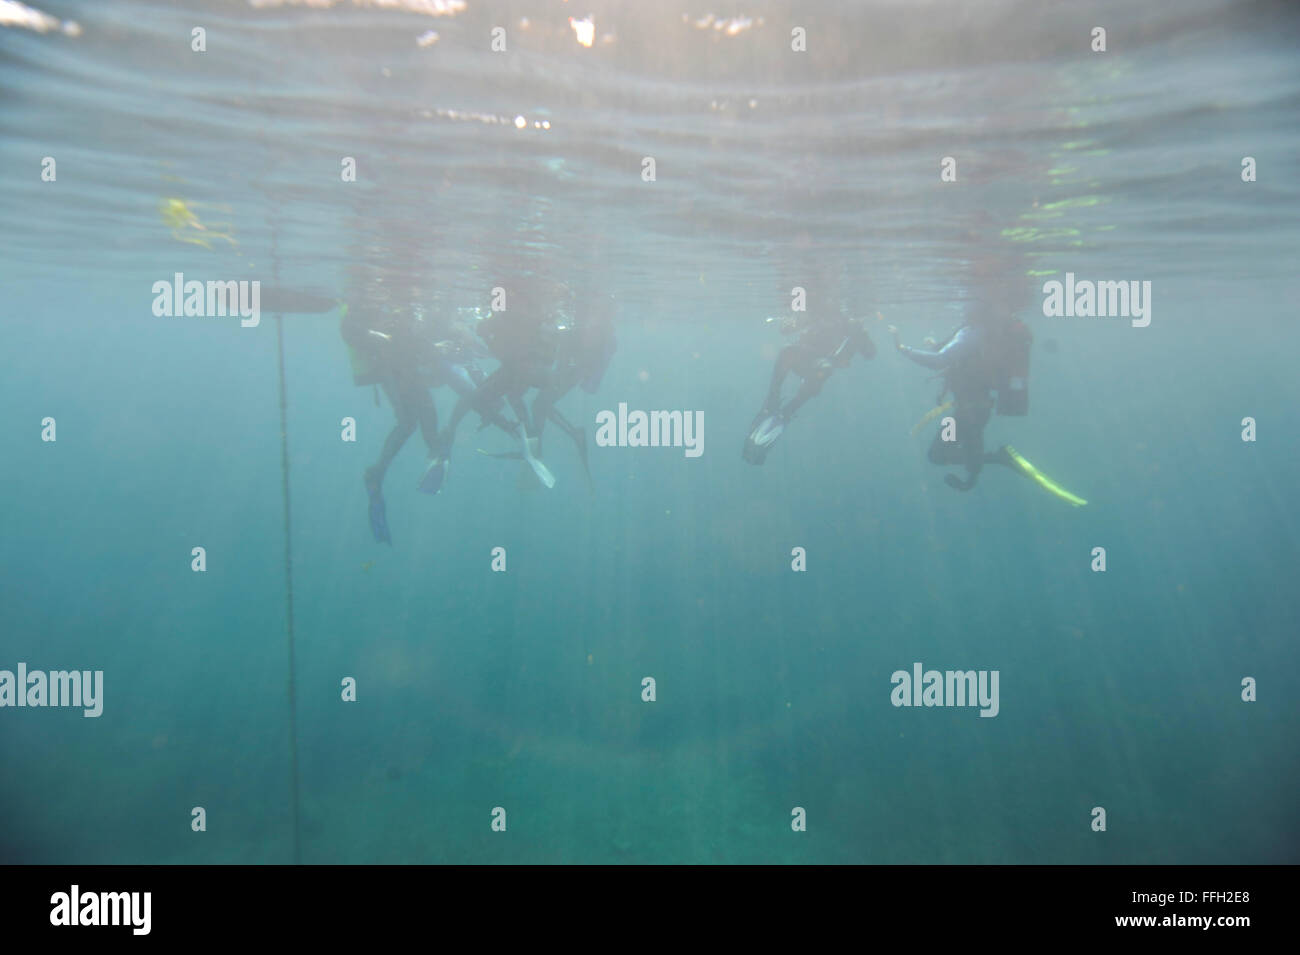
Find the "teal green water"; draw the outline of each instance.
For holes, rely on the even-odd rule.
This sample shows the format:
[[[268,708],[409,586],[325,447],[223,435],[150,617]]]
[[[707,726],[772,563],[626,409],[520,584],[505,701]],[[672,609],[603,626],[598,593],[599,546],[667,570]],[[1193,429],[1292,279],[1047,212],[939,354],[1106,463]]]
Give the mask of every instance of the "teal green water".
[[[600,43],[577,47],[564,3],[476,5],[452,16],[284,5],[49,4],[79,35],[0,29],[3,323],[0,669],[102,669],[105,712],[0,707],[0,861],[30,863],[285,863],[293,858],[286,589],[295,611],[300,857],[307,863],[435,862],[1244,863],[1297,862],[1298,565],[1297,176],[1295,21],[1280,4],[1087,5],[1049,16],[1033,4],[987,4],[983,16],[932,16],[891,5],[769,5],[714,12],[755,21],[720,30],[672,14],[592,6]],[[186,277],[279,281],[363,304],[381,293],[437,311],[478,305],[512,269],[592,282],[617,297],[619,347],[598,394],[572,393],[560,406],[591,433],[602,408],[701,410],[705,451],[591,447],[591,492],[569,445],[547,438],[555,489],[520,489],[519,464],[476,455],[509,443],[465,423],[441,495],[416,493],[425,451],[417,434],[395,461],[385,485],[393,547],[372,543],[361,476],[393,421],[389,406],[353,384],[336,314],[283,317],[293,565],[285,577],[276,319],[155,318],[151,283]],[[995,468],[968,495],[951,492],[910,429],[935,397],[926,373],[886,350],[835,375],[756,469],[738,454],[782,340],[762,319],[786,313],[795,284],[818,306],[866,316],[878,347],[894,321],[908,341],[952,329],[967,309],[991,303],[1020,315],[1036,334],[1029,418],[993,418],[988,431],[1090,501],[1078,510]],[[1152,323],[1043,317],[1041,281],[1062,274],[1153,282]],[[920,660],[926,668],[999,670],[1000,710],[892,707],[890,675]],[[174,195],[235,241],[179,242],[157,208]],[[787,58],[789,27],[804,18],[823,51],[806,67]],[[1108,60],[1086,50],[1093,19],[1110,24]],[[497,19],[510,29],[509,52],[486,49]],[[188,49],[196,23],[208,24],[206,60]],[[938,182],[943,155],[958,157],[958,182]],[[358,182],[339,181],[339,157],[358,158]],[[1257,158],[1258,181],[1242,183],[1240,158]],[[658,158],[657,182],[641,181],[643,156]],[[40,181],[43,156],[58,159],[57,181]],[[1257,419],[1258,441],[1240,440],[1244,417]]]

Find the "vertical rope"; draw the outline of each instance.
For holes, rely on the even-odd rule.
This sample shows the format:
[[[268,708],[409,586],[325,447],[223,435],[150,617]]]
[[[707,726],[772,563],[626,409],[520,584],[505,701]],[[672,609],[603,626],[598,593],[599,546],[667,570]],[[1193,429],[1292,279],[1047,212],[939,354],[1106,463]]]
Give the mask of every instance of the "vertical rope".
[[[290,475],[287,423],[287,395],[284,353],[283,315],[279,312],[275,316],[277,344],[282,482],[285,594],[288,671],[290,778],[292,825],[292,863],[301,864],[299,776],[297,745],[295,638],[294,603],[293,598]],[[276,227],[272,225],[272,251],[273,279],[278,286],[279,266],[276,245]]]

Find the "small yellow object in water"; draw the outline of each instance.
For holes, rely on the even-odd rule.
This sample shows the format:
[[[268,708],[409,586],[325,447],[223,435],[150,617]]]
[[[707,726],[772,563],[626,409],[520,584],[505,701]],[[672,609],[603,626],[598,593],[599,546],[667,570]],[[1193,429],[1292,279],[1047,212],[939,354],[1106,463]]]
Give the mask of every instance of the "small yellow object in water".
[[[162,222],[171,228],[173,237],[180,241],[199,245],[205,248],[212,249],[211,240],[222,239],[234,246],[239,245],[227,231],[230,227],[230,223],[215,223],[210,226],[203,223],[192,210],[186,201],[178,198],[171,197],[160,200],[159,211]]]
[[[912,428],[911,433],[914,436],[926,425],[945,412],[952,409],[953,403],[948,401],[932,409],[923,416]]]

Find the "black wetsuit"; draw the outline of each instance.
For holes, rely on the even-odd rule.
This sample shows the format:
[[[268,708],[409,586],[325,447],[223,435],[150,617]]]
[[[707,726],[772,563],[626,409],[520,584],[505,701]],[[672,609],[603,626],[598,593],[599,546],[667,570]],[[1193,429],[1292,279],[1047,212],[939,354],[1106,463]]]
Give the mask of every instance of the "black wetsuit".
[[[459,423],[468,411],[476,407],[488,409],[497,407],[502,398],[508,401],[528,436],[536,436],[523,396],[528,389],[546,387],[555,356],[555,326],[551,321],[534,317],[517,317],[517,312],[495,314],[481,324],[480,333],[492,354],[501,364],[480,384],[473,401],[463,398],[457,403],[446,431],[440,440],[444,453],[449,453]]]
[[[915,363],[943,373],[945,388],[939,399],[941,403],[948,393],[952,393],[955,440],[943,441],[943,429],[936,435],[928,451],[928,459],[937,466],[963,466],[968,474],[964,481],[951,474],[945,478],[946,483],[960,491],[973,488],[985,463],[1001,463],[999,453],[986,454],[984,450],[984,431],[995,406],[994,391],[1001,381],[997,331],[985,325],[967,324],[958,329],[941,348],[932,350],[900,346],[899,351]]]
[[[385,441],[378,460],[366,471],[366,486],[373,491],[378,490],[393,459],[418,427],[430,452],[436,447],[438,435],[438,416],[430,392],[430,382],[421,367],[429,346],[427,330],[410,313],[377,315],[358,309],[349,311],[343,320],[341,330],[344,340],[369,366],[369,379],[382,388],[394,411],[395,422]]]
[[[801,331],[797,340],[781,350],[776,360],[769,389],[762,409],[755,420],[755,426],[768,416],[776,415],[787,422],[804,403],[819,393],[836,368],[845,368],[856,354],[871,359],[876,353],[875,346],[860,322],[835,316],[812,321]],[[780,404],[783,382],[791,372],[799,376],[802,384],[794,397],[784,405]]]

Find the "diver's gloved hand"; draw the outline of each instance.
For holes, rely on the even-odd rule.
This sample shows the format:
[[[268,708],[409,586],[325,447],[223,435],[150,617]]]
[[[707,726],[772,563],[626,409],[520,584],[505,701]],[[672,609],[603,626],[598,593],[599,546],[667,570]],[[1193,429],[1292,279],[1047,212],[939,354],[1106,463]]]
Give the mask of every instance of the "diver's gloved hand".
[[[899,351],[903,350],[903,346],[898,328],[895,325],[891,324],[887,326],[887,330],[893,339],[895,349]]]

